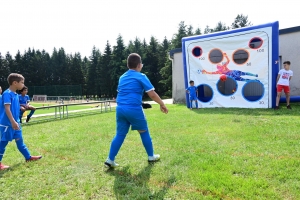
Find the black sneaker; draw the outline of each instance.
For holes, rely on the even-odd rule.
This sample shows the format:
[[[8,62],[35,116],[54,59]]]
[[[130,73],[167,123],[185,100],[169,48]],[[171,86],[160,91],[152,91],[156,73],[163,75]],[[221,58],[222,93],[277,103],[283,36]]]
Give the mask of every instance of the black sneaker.
[[[28,117],[27,115],[26,123],[28,123],[30,119],[29,115]]]
[[[279,106],[277,106],[273,109],[278,110],[279,108]]]
[[[287,109],[292,109],[290,105],[289,106],[288,104]]]

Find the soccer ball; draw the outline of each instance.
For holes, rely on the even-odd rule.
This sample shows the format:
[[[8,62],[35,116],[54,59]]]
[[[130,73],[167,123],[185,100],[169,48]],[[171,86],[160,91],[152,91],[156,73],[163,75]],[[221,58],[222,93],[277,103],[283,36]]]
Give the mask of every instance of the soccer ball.
[[[223,74],[223,75],[220,76],[220,80],[223,82],[225,82],[227,80],[227,76]]]

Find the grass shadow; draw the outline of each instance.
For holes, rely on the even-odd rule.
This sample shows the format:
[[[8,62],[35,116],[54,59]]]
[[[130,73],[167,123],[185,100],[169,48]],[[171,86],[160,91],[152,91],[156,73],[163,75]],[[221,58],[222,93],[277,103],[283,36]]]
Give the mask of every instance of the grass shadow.
[[[152,169],[154,166],[154,164],[149,164],[137,174],[132,174],[128,166],[121,169],[117,169],[113,170],[111,169],[106,171],[111,175],[115,176],[114,187],[113,187],[115,195],[118,200],[125,199],[164,199],[164,197],[173,183],[177,181],[173,175],[166,181],[162,185],[159,191],[154,191],[149,188],[149,182]]]
[[[20,166],[22,163],[17,163],[19,164],[15,164],[11,166],[7,169],[3,170],[0,171],[0,180],[2,178],[4,174],[12,171],[16,168]]]
[[[300,116],[300,103],[291,103],[292,110],[290,110],[286,108],[286,104],[280,104],[280,108],[279,110],[275,110],[272,108],[218,108],[220,107],[212,108],[207,108],[193,109],[191,110],[187,108],[189,110],[197,114],[219,114],[238,115],[242,115],[257,116],[261,115],[274,116],[288,115],[293,116]],[[184,106],[186,105],[181,104]]]

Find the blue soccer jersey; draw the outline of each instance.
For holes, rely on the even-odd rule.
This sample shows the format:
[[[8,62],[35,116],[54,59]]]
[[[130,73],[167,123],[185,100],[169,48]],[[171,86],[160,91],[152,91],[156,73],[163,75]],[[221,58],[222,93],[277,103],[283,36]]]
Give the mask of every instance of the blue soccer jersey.
[[[19,101],[20,105],[25,105],[30,101],[30,97],[28,95],[22,96],[20,93],[19,97]]]
[[[10,110],[15,121],[19,123],[21,121],[19,120],[20,110],[19,97],[17,93],[7,89],[2,95],[1,103],[0,108],[0,125],[4,126],[8,126],[10,127],[12,126],[10,121],[6,114],[5,109],[5,105],[8,104],[10,105]]]
[[[142,103],[142,99],[144,92],[148,92],[152,90],[154,90],[154,88],[150,81],[146,75],[137,71],[129,69],[129,70],[122,75],[119,80],[118,89],[118,93],[117,98],[116,100],[118,105],[131,105],[136,106],[136,105],[140,106]]]
[[[195,86],[191,86],[187,88],[188,89],[185,89],[189,91],[189,95],[193,97],[197,97],[196,96],[197,87]]]

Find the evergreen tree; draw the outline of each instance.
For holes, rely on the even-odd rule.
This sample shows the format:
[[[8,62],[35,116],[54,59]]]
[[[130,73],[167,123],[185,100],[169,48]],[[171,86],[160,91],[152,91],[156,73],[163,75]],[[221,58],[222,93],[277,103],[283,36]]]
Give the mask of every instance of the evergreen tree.
[[[81,65],[81,68],[83,75],[84,80],[82,84],[83,87],[82,88],[83,95],[87,96],[87,89],[88,75],[89,67],[90,63],[87,57],[84,57]]]
[[[224,24],[226,23],[222,23],[221,21],[219,21],[216,26],[213,30],[215,32],[223,31],[227,30],[231,29]]]
[[[83,85],[84,81],[84,77],[81,65],[82,63],[81,57],[80,53],[75,53],[73,57],[71,54],[71,68],[68,70],[70,78],[70,84],[73,85]]]
[[[231,26],[232,29],[240,28],[243,27],[252,26],[252,23],[248,21],[248,17],[246,14],[246,16],[242,14],[238,14]]]
[[[126,71],[128,70],[127,65],[127,59],[126,61],[127,56],[125,53],[126,48],[124,44],[123,39],[121,35],[119,35],[117,39],[117,45],[113,47],[112,57],[111,70],[110,74],[111,80],[112,96],[115,97],[116,97],[117,93],[117,89],[119,77]]]
[[[161,73],[166,64],[169,60],[169,55],[168,53],[170,49],[170,43],[167,39],[166,36],[160,46],[159,53],[159,69],[160,79],[159,79],[157,91],[159,91],[160,94],[165,96],[168,91],[168,88],[164,86],[166,85],[164,84],[168,84],[170,83],[166,83],[162,82],[163,78],[164,77],[168,76],[172,76],[172,74],[167,74],[169,75],[163,74]]]
[[[182,48],[182,38],[188,36],[185,23],[183,22],[185,21],[181,21],[179,24],[178,32],[177,33],[173,35],[172,44],[172,48]]]
[[[159,72],[161,67],[159,65],[159,59],[160,55],[159,48],[160,50],[159,44],[156,38],[152,36],[150,39],[150,42],[146,50],[146,55],[145,53],[144,59],[142,56],[143,64],[144,64],[143,71],[148,77],[152,84],[153,84],[154,88],[158,89],[158,83],[160,79],[160,75]],[[155,91],[158,93],[159,95],[159,91]]]
[[[194,35],[193,30],[193,28],[190,24],[187,29],[187,36],[191,36]]]
[[[212,29],[207,25],[205,29],[204,30],[204,34],[212,33],[214,30]]]
[[[101,54],[99,50],[94,46],[92,50],[92,53],[89,59],[90,59],[90,62],[88,70],[87,83],[87,97],[94,96],[94,98],[96,94],[101,94],[101,93],[98,76],[99,78],[100,76],[100,69],[99,69],[101,58]]]
[[[202,29],[198,28],[195,30],[195,35],[201,35],[202,33],[201,34],[201,30]]]
[[[112,80],[110,74],[112,67],[112,51],[111,46],[109,43],[109,41],[108,40],[105,48],[104,53],[102,56],[102,60],[100,70],[100,76],[101,80],[100,81],[101,91],[102,93],[100,94],[107,98],[108,97],[112,97],[112,93],[113,93],[111,86],[112,84]]]
[[[0,52],[0,86],[1,86],[3,91],[7,88],[9,87],[7,80],[7,78],[10,73],[10,71],[9,66],[8,66],[6,61],[1,54]]]

